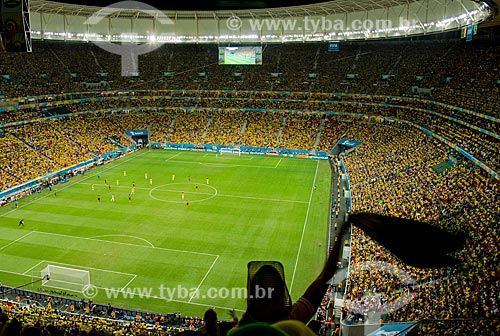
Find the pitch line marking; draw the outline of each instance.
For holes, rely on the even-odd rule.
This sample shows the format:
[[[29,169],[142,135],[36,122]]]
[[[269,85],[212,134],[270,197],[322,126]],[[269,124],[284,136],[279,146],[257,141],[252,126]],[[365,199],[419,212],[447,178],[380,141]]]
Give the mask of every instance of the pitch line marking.
[[[199,290],[203,283],[214,266],[219,258],[219,256],[218,255],[212,263],[210,267],[203,278],[202,279],[198,286],[189,300],[188,303],[191,303],[192,299],[196,296],[196,294]]]
[[[28,275],[29,275],[30,270],[31,271],[41,264],[41,263],[46,262],[46,260],[42,260],[40,261],[33,266],[29,268],[29,269],[24,272],[23,273],[23,274]]]
[[[121,237],[125,237],[137,239],[143,241],[153,248],[155,248],[155,246],[150,242],[146,239],[139,237],[130,235],[120,234],[108,234],[104,235],[98,235],[90,237],[87,238],[92,239],[107,237],[115,237],[113,236]]]
[[[248,196],[230,195],[222,194],[218,194],[218,196],[223,197],[235,198],[239,198],[255,200],[271,201],[278,202],[295,203],[299,203],[306,204],[309,202],[297,200],[276,199],[268,198],[264,198]]]
[[[245,310],[237,309],[233,307],[229,307],[219,306],[211,304],[205,304],[197,302],[192,302],[180,300],[172,299],[163,299],[169,302],[174,302],[198,306],[215,308],[229,310],[233,310],[240,312],[245,312]],[[0,273],[4,273],[22,276],[30,277],[32,276],[21,273],[9,271],[0,269]],[[52,288],[54,288],[82,294],[81,291],[74,290],[67,288],[59,288],[52,286],[46,286]],[[142,295],[144,298],[157,299],[161,299],[157,296]],[[95,286],[97,289],[106,290],[107,288]],[[41,280],[41,277],[35,276],[33,277]],[[122,287],[125,288],[127,287]]]
[[[22,273],[16,272],[0,269],[0,273],[4,273],[11,274],[15,275],[29,277],[33,277],[30,275],[29,275]],[[41,279],[41,277],[37,276],[33,276],[35,278]]]
[[[148,151],[144,151],[146,152],[136,155],[135,155],[125,160],[119,162],[113,165],[113,162],[109,163],[108,166],[103,169],[103,171],[110,170],[108,169],[114,168],[123,164],[131,160],[141,156],[147,153],[148,153]],[[83,181],[85,181],[100,174],[101,173],[94,173],[84,178],[80,181],[79,182],[69,183],[65,186],[60,189],[56,191],[61,191],[66,189],[74,185],[79,184]],[[34,200],[24,204],[20,205],[19,208],[23,208],[29,205],[39,201],[48,197],[52,194],[50,193],[35,199]],[[9,211],[2,214],[0,214],[0,217],[4,217],[9,214],[17,210],[19,209],[17,209],[13,209]]]
[[[214,187],[210,185],[200,184],[204,186],[211,188],[215,192],[213,193],[189,192],[192,194],[208,195],[208,197],[202,199],[196,200],[180,200],[182,201],[176,200],[178,201],[172,200],[166,200],[153,196],[152,193],[159,188],[170,185],[182,185],[187,183],[171,183],[169,184],[164,184],[150,189],[149,194],[150,197],[155,200],[168,203],[183,203],[188,201],[193,203],[196,202],[200,202],[204,201],[209,200],[217,196],[218,192],[218,190]],[[174,192],[179,193],[183,191],[175,190],[160,190],[158,191]]]
[[[294,200],[281,199],[267,198],[248,196],[237,195],[223,194],[217,193],[217,196],[222,197],[235,198],[239,198],[255,200],[271,201],[276,202],[295,203],[308,204],[308,201]],[[167,185],[172,185],[170,184],[166,184],[151,188],[146,188],[136,187],[136,190],[143,190],[150,191],[161,187]],[[189,194],[208,195],[213,195],[213,193],[193,192],[189,192]],[[162,189],[158,189],[157,191],[170,192],[181,192],[178,190]],[[127,186],[114,186],[114,188],[126,188],[131,189]],[[78,183],[84,185],[93,185],[90,183]],[[100,185],[100,184],[96,186],[107,187],[104,185]],[[175,202],[177,201],[167,201],[169,202]],[[182,182],[177,184],[183,184]],[[204,184],[199,183],[203,186]]]
[[[4,246],[0,248],[0,252],[1,251],[17,242],[25,238],[34,232],[35,231],[31,231],[22,236],[9,243]]]
[[[130,281],[128,281],[126,285],[121,288],[121,290],[125,290],[125,288],[127,288],[137,277],[137,276],[135,273],[133,277]]]
[[[304,236],[306,228],[312,200],[314,188],[316,181],[318,170],[319,165],[319,161],[318,159],[317,163],[314,177],[312,186],[311,187],[310,196],[305,218],[299,245],[296,259],[289,291],[292,292],[295,277],[298,263],[300,256],[303,243]]]
[[[92,270],[107,272],[112,273],[129,276],[134,277],[132,276],[137,276],[136,274],[132,273],[123,272],[110,270],[108,269],[104,269],[91,267],[80,265],[67,263],[54,261],[50,260],[44,260],[41,262],[45,262],[48,264],[54,264],[67,266]]]
[[[233,307],[229,307],[219,306],[211,304],[205,304],[197,302],[192,302],[180,300],[172,299],[162,299],[164,300],[170,302],[175,302],[179,303],[192,305],[199,306],[215,308],[229,310],[233,310],[240,312],[245,312],[245,310],[237,309]],[[0,273],[4,273],[22,276],[30,277],[32,276],[24,274],[5,270],[0,270]],[[81,291],[79,291],[67,288],[61,288],[53,286],[45,286],[47,287],[54,288],[82,294]],[[161,299],[157,296],[151,295],[142,295],[142,297],[152,299]],[[109,289],[104,287],[94,286],[98,289],[103,290]],[[34,275],[34,278],[40,279],[42,278]]]
[[[176,157],[180,155],[182,153],[180,152],[176,154],[165,160],[165,162],[167,162]]]
[[[190,164],[195,164],[204,166],[219,167],[224,167],[231,168],[238,167],[253,168],[274,169],[277,167],[273,166],[269,166],[249,165],[233,164],[215,163],[211,163],[195,162],[189,161],[175,160],[171,162],[177,163]]]
[[[145,245],[141,245],[129,243],[119,242],[99,239],[86,237],[74,236],[65,234],[45,232],[41,231],[31,231],[34,233],[66,237],[78,239],[95,241],[108,243],[121,245],[128,246],[140,247],[144,248],[153,249],[163,250],[167,251],[185,253],[199,255],[211,256],[214,257],[219,255],[213,254],[209,253],[193,251],[174,249],[159,247],[153,247]]]

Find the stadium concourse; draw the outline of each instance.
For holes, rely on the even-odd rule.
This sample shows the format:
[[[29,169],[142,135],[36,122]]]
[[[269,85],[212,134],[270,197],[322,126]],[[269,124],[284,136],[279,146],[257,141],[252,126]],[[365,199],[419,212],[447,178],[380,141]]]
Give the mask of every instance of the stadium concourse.
[[[331,287],[318,311],[322,334],[334,333],[337,313],[332,307],[336,291],[347,294],[340,319],[349,323],[367,322],[374,313],[378,322],[419,321],[418,333],[428,335],[495,335],[500,333],[500,278],[498,272],[500,252],[500,193],[498,180],[463,157],[450,169],[439,174],[430,168],[456,153],[440,141],[413,126],[421,126],[464,150],[499,174],[500,80],[498,69],[499,36],[479,37],[470,43],[450,38],[415,41],[355,42],[343,44],[341,53],[328,53],[324,43],[268,45],[263,48],[263,65],[237,68],[243,78],[234,77],[235,68],[215,65],[216,45],[167,45],[140,58],[140,78],[121,78],[119,58],[90,44],[37,41],[29,55],[2,54],[0,92],[5,96],[4,105],[25,105],[22,109],[7,109],[0,113],[1,132],[0,143],[0,190],[4,191],[31,180],[134,143],[124,132],[130,130],[149,130],[151,142],[280,148],[294,150],[329,151],[342,137],[363,143],[343,159],[352,191],[352,212],[368,211],[429,222],[447,230],[465,232],[470,238],[465,250],[459,253],[461,267],[425,270],[408,267],[357,229],[353,230],[351,240],[350,274],[346,281]],[[45,328],[50,335],[104,333],[127,334],[175,334],[186,328],[197,329],[201,321],[163,328],[150,327],[140,318],[124,326],[112,319],[95,318],[32,307],[22,308],[14,302],[1,306],[11,323],[3,331],[6,336],[19,335],[23,327]],[[405,271],[421,286],[403,286],[390,273],[365,271],[360,265],[375,258]],[[35,102],[61,101],[58,107],[70,116],[47,119],[61,113],[27,104]],[[107,86],[96,92],[84,92],[81,82],[101,82],[100,73],[107,73]],[[410,293],[414,299],[398,310],[390,305],[405,293]],[[412,98],[412,86],[433,89],[423,97]],[[175,74],[170,78],[162,75],[166,68]],[[410,123],[388,120],[381,117],[393,117]],[[321,113],[324,111],[345,112],[341,115]],[[270,73],[282,73],[278,81]],[[125,95],[112,90],[130,90]]]

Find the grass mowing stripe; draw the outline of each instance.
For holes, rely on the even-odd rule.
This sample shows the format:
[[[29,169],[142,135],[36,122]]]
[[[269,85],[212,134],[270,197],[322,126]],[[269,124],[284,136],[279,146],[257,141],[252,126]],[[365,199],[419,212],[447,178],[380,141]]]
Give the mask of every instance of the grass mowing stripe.
[[[297,203],[307,204],[310,202],[297,200],[278,199],[258,197],[236,195],[222,194],[218,193],[215,195],[220,197],[239,198],[255,200],[270,201],[276,202]],[[143,190],[150,191],[155,190],[161,192],[166,192],[179,193],[179,190],[171,189],[158,189],[158,186],[153,188],[136,188],[136,190]],[[213,196],[215,193],[210,193],[197,191],[193,192],[191,190],[190,194],[204,195]],[[126,189],[131,189],[127,186],[113,186],[113,188]],[[92,185],[96,186],[95,184],[89,183],[77,183],[83,185]],[[97,187],[106,189],[107,187],[104,185],[97,185]]]
[[[1,251],[12,245],[25,238],[33,233],[33,231],[31,231],[22,236],[18,238],[4,246],[1,247],[0,250]]]
[[[213,268],[219,258],[219,256],[217,256],[213,262],[203,278],[200,282],[198,286],[190,298],[188,302],[190,303],[192,300],[196,295],[200,288],[210,272]]]
[[[107,240],[93,238],[91,237],[84,237],[74,236],[63,234],[54,233],[37,231],[32,231],[29,233],[36,233],[50,235],[60,236],[70,238],[80,239],[94,241],[110,243],[118,244],[128,246],[140,247],[156,249],[168,251],[185,253],[218,257],[218,255],[208,253],[192,251],[174,249],[159,247],[150,246],[134,244]],[[23,238],[29,234],[22,237]],[[133,237],[136,238],[138,237]]]
[[[303,243],[304,236],[308,220],[309,213],[312,199],[314,190],[315,189],[317,173],[318,173],[319,161],[317,161],[315,173],[312,186],[311,187],[310,196],[305,218],[303,227],[300,240],[296,259],[293,271],[292,278],[290,286],[290,292],[292,291],[295,278],[296,274],[297,267],[301,251]]]
[[[39,276],[40,261],[45,259],[63,265],[79,265],[138,275],[125,289],[152,287],[153,291],[149,297],[108,298],[102,289],[94,299],[95,302],[110,303],[118,307],[166,313],[180,311],[184,315],[201,316],[207,307],[245,310],[246,298],[203,296],[212,288],[221,289],[246,288],[246,266],[249,260],[280,260],[289,272],[295,271],[292,296],[298,295],[322,265],[325,252],[324,242],[326,238],[325,228],[328,220],[327,190],[330,186],[328,162],[299,159],[256,156],[218,156],[195,152],[175,152],[159,150],[144,150],[94,169],[88,174],[76,176],[65,185],[57,186],[57,198],[46,190],[20,201],[21,208],[12,212],[10,207],[0,208],[0,244],[9,244],[29,231],[38,231],[0,251],[2,266],[1,281],[7,285],[20,285],[28,279],[26,275],[15,275],[31,268],[30,272]],[[199,200],[209,195],[195,195],[197,189],[201,193],[211,193],[206,185],[206,178],[219,194],[208,201],[190,203],[188,208],[184,202],[159,202],[149,197],[149,191],[153,188],[174,190],[170,193],[159,191],[152,196],[181,201],[181,192],[185,191],[186,197]],[[123,288],[134,276],[120,277],[109,272],[95,271],[90,282],[102,288]],[[187,296],[164,300],[158,298],[160,284],[173,288],[180,285],[197,291],[194,297],[192,290]],[[318,190],[310,200],[310,180],[317,174]],[[180,251],[202,252],[202,255],[166,251],[158,248]],[[16,227],[20,218],[25,218],[26,228]],[[128,196],[134,182],[136,191],[129,203]],[[116,195],[116,202],[111,202],[112,193]],[[307,214],[308,222],[304,228],[304,219]],[[95,191],[91,190],[90,184],[95,184]],[[31,290],[45,290],[35,286]],[[300,240],[302,245],[297,259]],[[174,182],[181,185],[166,186]],[[96,201],[99,193],[102,202]]]
[[[135,154],[134,156],[130,157],[122,162],[122,161],[114,165],[111,163],[106,166],[105,166],[104,170],[108,170],[114,168],[127,162],[135,158],[136,156]],[[49,196],[51,195],[47,193],[47,195],[37,198],[32,201],[25,204],[23,204],[18,208],[22,208]],[[75,183],[69,183],[69,184],[65,186],[58,190],[60,191],[64,190],[72,186]],[[17,209],[14,209],[2,214],[0,214],[0,218],[11,213],[15,211]],[[86,180],[96,176],[97,174],[96,172],[95,174],[85,177],[84,180]],[[142,153],[137,155],[137,156],[141,156],[147,153],[146,151]]]

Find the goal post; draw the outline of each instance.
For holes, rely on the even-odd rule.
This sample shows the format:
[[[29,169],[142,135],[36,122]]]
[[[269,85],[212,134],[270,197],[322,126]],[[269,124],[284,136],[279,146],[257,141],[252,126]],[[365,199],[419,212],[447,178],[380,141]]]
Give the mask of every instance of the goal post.
[[[41,270],[42,285],[49,287],[66,290],[81,292],[85,291],[91,284],[90,281],[90,275],[89,271],[85,270],[78,269],[59,266],[49,264],[48,266]]]
[[[240,148],[235,147],[233,148],[228,148],[222,147],[219,152],[220,152],[221,155],[226,154],[235,154],[239,156],[241,156],[241,153]]]

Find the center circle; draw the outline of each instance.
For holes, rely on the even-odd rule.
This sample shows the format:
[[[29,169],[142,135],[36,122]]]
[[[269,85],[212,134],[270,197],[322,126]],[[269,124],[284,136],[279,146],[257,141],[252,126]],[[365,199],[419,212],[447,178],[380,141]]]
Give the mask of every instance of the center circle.
[[[173,183],[160,185],[153,188],[149,191],[149,196],[158,201],[170,203],[184,203],[188,202],[191,203],[205,201],[215,197],[218,192],[216,188],[210,185],[198,183]]]

